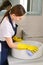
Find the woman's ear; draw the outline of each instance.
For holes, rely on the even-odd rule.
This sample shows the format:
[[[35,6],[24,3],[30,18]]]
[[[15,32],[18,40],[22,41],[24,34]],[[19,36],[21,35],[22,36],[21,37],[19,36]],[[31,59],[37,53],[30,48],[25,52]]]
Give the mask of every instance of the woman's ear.
[[[11,14],[15,17],[17,16],[15,14]]]
[[[11,14],[12,17],[15,17],[15,14]]]
[[[15,20],[16,19],[16,15],[15,14],[11,14],[12,20]]]
[[[11,14],[14,16],[15,16],[15,14]]]

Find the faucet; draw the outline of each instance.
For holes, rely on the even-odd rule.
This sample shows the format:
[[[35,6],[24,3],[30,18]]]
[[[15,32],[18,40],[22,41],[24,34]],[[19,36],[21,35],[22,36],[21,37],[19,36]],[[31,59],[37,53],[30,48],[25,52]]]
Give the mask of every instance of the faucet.
[[[21,33],[21,39],[25,40],[24,39],[24,36],[27,35],[22,28]]]

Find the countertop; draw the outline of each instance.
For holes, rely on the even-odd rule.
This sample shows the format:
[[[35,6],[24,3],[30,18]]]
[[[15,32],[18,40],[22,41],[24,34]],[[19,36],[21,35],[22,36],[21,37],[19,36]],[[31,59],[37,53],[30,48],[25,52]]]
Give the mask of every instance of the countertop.
[[[8,58],[9,65],[43,65],[43,54],[41,57],[31,60],[23,60],[10,56]]]

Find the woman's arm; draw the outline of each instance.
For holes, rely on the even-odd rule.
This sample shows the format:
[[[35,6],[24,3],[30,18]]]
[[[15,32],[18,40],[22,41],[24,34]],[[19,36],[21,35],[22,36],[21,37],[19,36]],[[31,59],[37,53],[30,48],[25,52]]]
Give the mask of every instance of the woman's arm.
[[[24,50],[25,49],[26,51],[27,47],[27,44],[22,43],[24,44],[20,43],[22,42],[13,42],[12,38],[10,37],[5,37],[5,39],[7,43],[10,48],[15,48],[20,50]]]
[[[7,37],[5,38],[7,43],[10,48],[15,48],[21,50],[29,50],[33,53],[36,53],[34,52],[38,51],[38,47],[33,45],[24,44],[24,42],[22,45],[22,42],[16,43],[17,42],[13,43],[12,38],[8,37]]]
[[[10,48],[17,48],[17,46],[18,44],[14,42],[13,42],[12,38],[8,37],[5,37],[5,39],[7,43]]]

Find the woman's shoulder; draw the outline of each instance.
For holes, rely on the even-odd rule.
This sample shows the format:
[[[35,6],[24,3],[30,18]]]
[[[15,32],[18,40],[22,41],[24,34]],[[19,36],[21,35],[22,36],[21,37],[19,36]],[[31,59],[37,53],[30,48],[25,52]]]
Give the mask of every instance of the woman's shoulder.
[[[10,26],[9,19],[8,21],[7,15],[3,20],[1,24],[2,25],[6,26]]]
[[[6,22],[8,22],[9,21],[7,16],[5,17],[4,17],[3,21]]]

